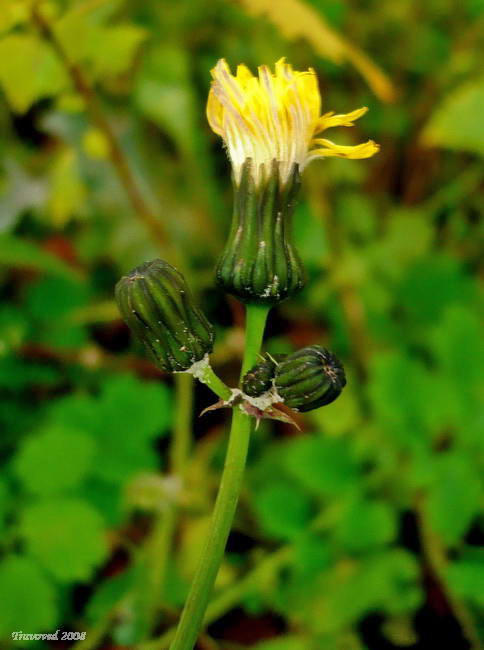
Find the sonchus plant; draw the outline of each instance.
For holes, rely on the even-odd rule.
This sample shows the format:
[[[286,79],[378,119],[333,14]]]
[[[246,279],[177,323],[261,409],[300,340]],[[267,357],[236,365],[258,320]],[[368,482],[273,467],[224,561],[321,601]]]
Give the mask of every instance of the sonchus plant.
[[[134,334],[143,342],[155,363],[167,372],[188,372],[208,385],[220,398],[218,405],[233,407],[231,428],[224,470],[212,518],[212,524],[170,650],[191,650],[196,642],[231,527],[241,486],[251,431],[261,417],[284,418],[278,404],[303,412],[326,405],[338,397],[346,382],[343,367],[332,353],[318,345],[310,346],[285,357],[259,359],[266,319],[271,307],[301,290],[305,282],[303,265],[292,240],[291,221],[300,187],[300,176],[307,164],[315,159],[335,156],[350,159],[370,158],[380,148],[371,140],[355,146],[342,146],[320,136],[326,129],[339,126],[349,127],[368,110],[361,108],[347,114],[321,113],[321,100],[316,75],[312,69],[299,73],[282,59],[275,64],[274,73],[265,65],[259,67],[257,77],[244,65],[238,65],[235,76],[225,61],[221,59],[212,71],[213,80],[208,99],[207,114],[210,126],[224,141],[232,166],[234,206],[231,230],[216,270],[217,284],[246,304],[246,326],[245,347],[239,387],[231,389],[218,378],[208,362],[213,345],[213,328],[195,303],[182,275],[168,263],[158,260],[144,264],[119,281],[116,296],[121,313]]]

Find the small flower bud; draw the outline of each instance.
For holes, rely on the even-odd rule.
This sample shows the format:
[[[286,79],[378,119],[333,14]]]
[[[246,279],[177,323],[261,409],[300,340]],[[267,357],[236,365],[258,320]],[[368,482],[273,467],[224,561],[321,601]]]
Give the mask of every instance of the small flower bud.
[[[283,359],[287,355],[276,355],[255,365],[244,375],[242,382],[242,390],[244,394],[255,398],[260,396],[273,388],[273,381],[275,374],[275,370],[278,362]]]
[[[309,411],[330,403],[336,399],[346,384],[346,380],[343,366],[333,354],[321,346],[314,345],[299,350],[288,356],[278,364],[275,370],[274,385],[278,395],[284,400],[284,404],[293,409],[302,412]]]
[[[194,303],[193,298],[182,274],[168,263],[159,259],[155,259],[136,268],[118,282],[115,290],[116,300],[123,318],[136,337],[143,342],[151,358],[159,368],[169,372],[186,371],[212,351],[214,338],[213,328],[204,315]]]

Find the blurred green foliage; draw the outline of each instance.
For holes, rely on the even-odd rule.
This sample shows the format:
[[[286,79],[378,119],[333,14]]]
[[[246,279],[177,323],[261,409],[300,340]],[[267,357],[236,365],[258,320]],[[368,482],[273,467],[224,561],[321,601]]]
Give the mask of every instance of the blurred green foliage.
[[[325,343],[344,360],[350,381],[338,401],[301,419],[301,435],[285,425],[263,425],[254,436],[244,492],[209,616],[209,634],[224,648],[252,647],[261,650],[348,650],[433,647],[478,648],[484,632],[483,472],[482,345],[478,275],[482,233],[484,4],[479,0],[458,3],[358,0],[297,0],[288,14],[255,1],[51,0],[41,9],[64,53],[64,60],[32,13],[30,0],[3,0],[0,16],[0,262],[2,297],[0,308],[1,478],[0,632],[7,645],[12,631],[88,630],[86,647],[147,647],[144,617],[151,543],[172,499],[180,503],[180,522],[164,588],[157,592],[157,635],[173,625],[192,576],[219,477],[227,427],[221,416],[194,420],[195,445],[182,491],[169,473],[168,446],[174,420],[174,390],[168,378],[159,376],[121,325],[111,296],[119,274],[157,254],[182,265],[218,332],[214,363],[233,386],[240,350],[240,312],[213,288],[213,268],[228,227],[231,200],[228,162],[203,117],[210,69],[219,57],[253,66],[287,56],[297,69],[314,66],[321,80],[325,110],[344,112],[365,104],[371,108],[356,133],[340,133],[338,142],[373,138],[382,145],[380,154],[370,161],[328,160],[308,168],[294,226],[310,281],[303,294],[276,309],[269,322],[267,349],[275,353],[308,343]],[[82,71],[120,145],[142,194],[167,235],[161,249],[129,201],[112,160],[109,139],[92,114],[89,93],[79,93],[67,63]],[[197,388],[197,407],[207,406],[211,398]],[[15,642],[15,647],[48,647],[47,643]]]

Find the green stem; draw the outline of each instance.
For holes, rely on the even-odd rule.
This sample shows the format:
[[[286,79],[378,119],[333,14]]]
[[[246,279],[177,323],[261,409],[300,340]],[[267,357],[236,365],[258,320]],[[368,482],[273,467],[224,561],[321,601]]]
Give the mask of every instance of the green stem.
[[[203,621],[204,626],[211,624],[225,614],[242,601],[243,597],[253,588],[262,583],[273,580],[274,576],[292,561],[294,554],[294,548],[293,544],[288,544],[262,557],[258,562],[245,576],[237,578],[212,600],[208,606]],[[331,507],[322,510],[309,525],[309,531],[320,532],[328,531],[334,526],[335,513],[340,509]],[[177,628],[172,626],[156,639],[136,645],[136,650],[166,650],[173,639]]]
[[[232,393],[229,387],[217,376],[213,370],[210,365],[207,365],[200,375],[197,375],[197,379],[206,385],[219,397],[224,401],[228,401],[232,397]]]
[[[241,486],[252,423],[250,417],[237,408],[233,414],[231,432],[222,479],[212,517],[210,530],[177,630],[174,640],[171,646],[171,650],[191,650],[196,642],[217,573],[222,560],[226,543],[234,515]]]
[[[160,512],[154,518],[152,530],[143,550],[143,557],[140,558],[142,569],[140,573],[140,578],[136,583],[135,591],[138,596],[136,600],[138,608],[140,635],[143,640],[149,638],[156,622],[158,609],[162,598],[161,595],[166,576],[166,570],[168,565],[177,518],[177,511],[174,504],[169,504]]]
[[[144,616],[145,623],[144,627],[146,636],[150,633],[156,622],[156,616],[166,580],[167,570],[170,558],[177,521],[177,503],[171,502],[161,511],[156,516],[152,533],[146,547],[147,561],[146,581],[143,586],[145,607]],[[191,442],[191,433],[193,402],[193,380],[191,376],[184,373],[175,374],[176,400],[176,411],[173,435],[170,448],[170,473],[183,483],[185,476],[186,468]]]
[[[291,545],[286,545],[267,555],[245,576],[237,580],[211,601],[207,608],[203,622],[204,626],[211,624],[242,601],[246,594],[266,578],[270,579],[289,564],[293,555],[293,549]],[[166,650],[173,639],[177,628],[171,627],[158,638],[136,646],[137,650]]]
[[[241,379],[250,368],[257,362],[262,343],[265,326],[270,307],[265,305],[252,304],[247,306],[246,317],[245,347],[241,375]]]
[[[233,411],[231,430],[222,478],[213,513],[209,534],[183,610],[173,642],[170,646],[171,650],[192,650],[202,627],[203,619],[220,565],[222,561],[225,547],[234,516],[241,487],[251,431],[253,426],[253,420],[240,409],[236,407]],[[265,324],[269,308],[264,306],[248,305],[247,312],[245,348],[241,376],[256,362],[262,341]]]

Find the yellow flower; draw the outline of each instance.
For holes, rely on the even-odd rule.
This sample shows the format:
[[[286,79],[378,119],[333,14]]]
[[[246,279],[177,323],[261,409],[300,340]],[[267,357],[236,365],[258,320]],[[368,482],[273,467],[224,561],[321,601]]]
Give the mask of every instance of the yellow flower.
[[[284,185],[290,176],[295,163],[301,171],[313,159],[331,156],[355,159],[372,157],[380,148],[372,140],[356,146],[342,146],[317,136],[328,128],[338,126],[353,126],[354,121],[366,113],[368,109],[364,107],[347,114],[336,114],[330,112],[320,116],[321,99],[315,70],[296,71],[281,58],[275,65],[275,74],[265,65],[258,67],[258,77],[254,76],[245,65],[238,65],[236,75],[232,74],[225,60],[221,58],[211,72],[213,77],[207,105],[207,115],[209,123],[214,132],[223,138],[232,164],[236,183],[240,182],[242,165],[248,158],[252,159],[256,185],[270,171],[273,159],[278,162],[281,181]]]

